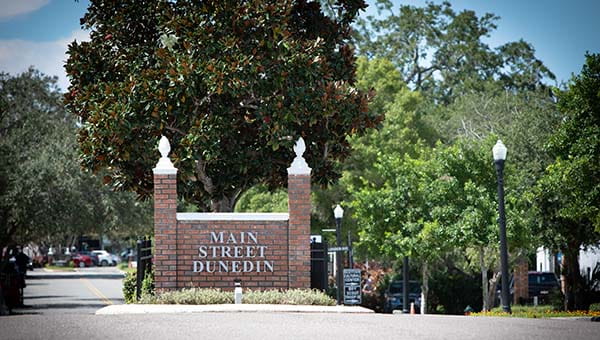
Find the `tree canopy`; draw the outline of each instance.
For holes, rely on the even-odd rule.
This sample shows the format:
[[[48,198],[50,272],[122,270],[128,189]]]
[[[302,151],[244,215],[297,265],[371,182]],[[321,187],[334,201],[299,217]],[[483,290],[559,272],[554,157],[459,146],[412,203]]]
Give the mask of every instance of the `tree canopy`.
[[[349,42],[351,31],[350,25],[364,5],[363,1],[338,1],[333,8],[334,16],[323,14],[319,2],[302,0],[274,1],[241,1],[93,0],[81,22],[83,27],[90,30],[91,41],[70,44],[66,69],[72,83],[65,98],[67,108],[82,119],[79,140],[82,166],[93,171],[106,170],[105,182],[118,189],[134,191],[146,198],[152,193],[152,168],[157,160],[156,146],[160,135],[167,135],[173,147],[171,157],[179,171],[179,195],[203,210],[231,211],[240,194],[255,184],[263,183],[272,188],[285,186],[287,169],[293,157],[290,147],[301,135],[308,143],[306,158],[313,170],[313,177],[321,184],[327,184],[339,176],[338,162],[349,155],[350,145],[345,136],[360,133],[377,124],[383,118],[367,110],[369,94],[355,88],[355,56]]]
[[[532,45],[522,40],[506,43],[494,49],[483,41],[496,29],[497,16],[488,12],[479,17],[473,10],[464,10],[457,13],[448,2],[437,4],[428,1],[425,6],[401,5],[396,10],[390,0],[379,0],[376,4],[380,17],[371,16],[359,22],[360,31],[356,36],[359,53],[370,58],[377,57],[389,59],[398,69],[407,85],[442,103],[448,103],[459,97],[469,90],[481,90],[482,82],[493,80],[501,83],[506,89],[517,90],[531,90],[543,87],[545,78],[554,79],[554,75],[535,55],[535,51]]]
[[[567,283],[565,307],[569,309],[586,308],[586,302],[582,292],[582,283],[578,258],[580,248],[598,244],[600,240],[600,81],[600,54],[588,54],[581,73],[573,78],[569,84],[568,89],[559,95],[558,107],[564,118],[559,126],[549,140],[548,149],[556,159],[547,168],[532,194],[539,222],[534,230],[540,235],[544,245],[564,253],[564,271]]]
[[[56,86],[56,79],[45,76],[37,71],[32,69],[18,75],[0,74],[0,151],[2,158],[0,165],[0,249],[13,243],[66,244],[80,235],[102,233],[144,234],[148,229],[150,215],[147,206],[139,204],[130,193],[113,193],[103,187],[99,179],[81,171],[77,161],[76,142],[76,119],[65,110],[61,102],[61,95]]]

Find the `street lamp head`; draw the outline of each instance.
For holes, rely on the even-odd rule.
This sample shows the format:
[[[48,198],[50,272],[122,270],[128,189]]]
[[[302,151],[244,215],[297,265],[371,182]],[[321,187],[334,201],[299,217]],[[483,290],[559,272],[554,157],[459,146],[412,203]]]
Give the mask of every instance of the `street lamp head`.
[[[341,219],[343,216],[344,211],[338,203],[334,209],[334,217],[337,219]]]
[[[499,161],[500,160],[504,161],[506,159],[507,149],[500,139],[499,139],[493,148],[493,156],[495,161]]]

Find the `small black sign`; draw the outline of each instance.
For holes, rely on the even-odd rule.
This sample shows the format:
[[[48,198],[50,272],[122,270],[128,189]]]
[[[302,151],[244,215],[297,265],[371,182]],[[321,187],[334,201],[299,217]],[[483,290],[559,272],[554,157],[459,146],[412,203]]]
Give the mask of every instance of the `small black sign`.
[[[353,305],[361,303],[361,269],[344,269],[343,273],[344,283],[344,305]]]

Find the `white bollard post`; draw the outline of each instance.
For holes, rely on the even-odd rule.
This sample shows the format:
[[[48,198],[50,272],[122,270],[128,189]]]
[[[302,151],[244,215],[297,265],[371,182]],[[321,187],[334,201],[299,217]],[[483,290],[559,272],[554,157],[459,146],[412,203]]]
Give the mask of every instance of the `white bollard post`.
[[[241,282],[237,281],[235,282],[234,295],[235,304],[241,304],[242,302],[242,291]]]
[[[538,306],[538,296],[534,296],[533,299],[534,306]]]

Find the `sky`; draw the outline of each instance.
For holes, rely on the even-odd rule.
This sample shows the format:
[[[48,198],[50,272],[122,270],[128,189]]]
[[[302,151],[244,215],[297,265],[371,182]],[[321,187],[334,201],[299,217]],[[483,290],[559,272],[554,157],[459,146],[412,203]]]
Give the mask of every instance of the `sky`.
[[[532,44],[536,50],[536,54],[557,77],[557,83],[569,80],[572,74],[578,74],[583,64],[586,51],[600,54],[600,0],[451,0],[452,7],[457,11],[465,9],[473,10],[479,15],[489,12],[501,16],[497,23],[498,28],[485,40],[492,48],[508,42],[522,39]],[[65,52],[70,42],[88,40],[88,33],[80,28],[79,21],[89,4],[87,0],[0,0],[0,71],[15,75],[24,71],[31,65],[48,75],[58,76],[58,84],[64,91],[69,86],[63,66],[67,56]],[[400,4],[423,5],[426,0],[395,0],[395,9]],[[370,7],[364,15],[377,13],[373,5],[374,0],[368,0]]]

